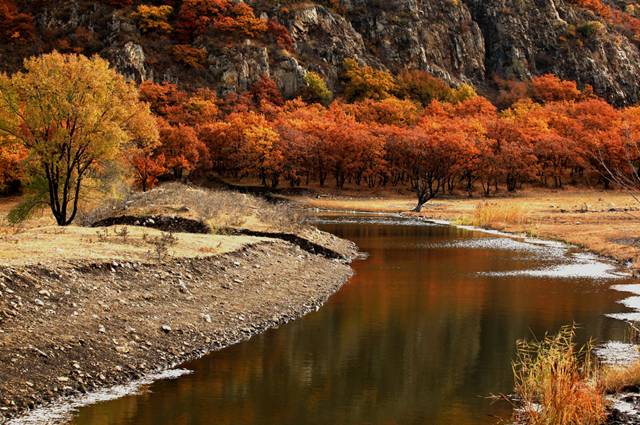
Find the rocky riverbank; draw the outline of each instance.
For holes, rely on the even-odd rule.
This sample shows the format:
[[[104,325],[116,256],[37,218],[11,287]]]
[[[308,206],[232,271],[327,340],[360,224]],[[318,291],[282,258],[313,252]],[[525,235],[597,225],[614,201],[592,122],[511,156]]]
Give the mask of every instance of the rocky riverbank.
[[[236,343],[318,309],[351,275],[350,261],[358,254],[356,245],[302,223],[305,219],[287,205],[275,205],[250,196],[171,184],[150,192],[135,195],[114,204],[106,203],[86,216],[81,226],[58,227],[40,219],[27,223],[25,228],[0,227],[0,425],[41,406],[58,406],[61,401],[149,377],[192,359]]]
[[[0,423],[43,404],[55,402],[64,396],[72,396],[131,381],[238,342],[315,310],[351,276],[348,256],[340,260],[310,253],[290,243],[279,240],[260,240],[230,253],[202,258],[174,258],[161,264],[119,261],[96,263],[83,262],[60,267],[0,267]]]

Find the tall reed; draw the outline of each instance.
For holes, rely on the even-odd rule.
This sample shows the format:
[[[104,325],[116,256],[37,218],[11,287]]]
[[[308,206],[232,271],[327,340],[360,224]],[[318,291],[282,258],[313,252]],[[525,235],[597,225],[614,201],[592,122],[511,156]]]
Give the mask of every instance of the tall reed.
[[[575,345],[575,326],[562,327],[557,335],[547,335],[542,341],[518,341],[517,346],[517,356],[512,365],[515,379],[515,392],[518,400],[515,412],[516,423],[535,425],[599,425],[605,422],[607,415],[607,409],[604,391],[598,381],[598,369],[592,356],[591,342],[580,348]]]

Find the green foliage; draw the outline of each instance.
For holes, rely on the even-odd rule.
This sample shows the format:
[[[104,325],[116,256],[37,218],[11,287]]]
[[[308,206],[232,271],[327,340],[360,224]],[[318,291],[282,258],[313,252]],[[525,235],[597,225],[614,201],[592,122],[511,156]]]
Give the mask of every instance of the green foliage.
[[[320,103],[327,106],[333,98],[333,93],[329,89],[325,81],[317,72],[309,71],[305,76],[305,82],[307,86],[303,98],[308,101]]]
[[[589,21],[584,23],[583,23],[576,28],[576,31],[584,37],[587,38],[597,35],[605,30],[605,26],[602,22],[598,21]]]
[[[46,208],[48,204],[49,188],[47,180],[43,176],[35,173],[30,180],[26,188],[27,195],[22,198],[20,203],[10,211],[7,217],[9,223],[14,225],[25,221],[31,217],[33,213],[40,209]]]
[[[467,100],[472,99],[478,96],[475,88],[471,85],[465,83],[456,88],[452,90],[451,94],[451,98],[453,103],[458,103],[463,102]]]

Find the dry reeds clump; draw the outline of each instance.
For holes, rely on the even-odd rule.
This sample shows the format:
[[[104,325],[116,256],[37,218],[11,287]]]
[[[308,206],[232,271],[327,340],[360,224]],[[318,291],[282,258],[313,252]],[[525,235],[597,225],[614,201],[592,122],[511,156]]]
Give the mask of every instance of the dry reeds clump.
[[[598,381],[598,370],[592,357],[591,344],[578,348],[574,342],[575,334],[575,326],[562,327],[557,335],[547,336],[541,341],[519,341],[517,347],[517,357],[513,364],[515,383],[515,391],[518,401],[515,412],[517,423],[533,425],[596,425],[603,424],[607,416],[607,409],[604,391]]]
[[[495,227],[496,224],[525,224],[529,222],[529,217],[527,211],[522,205],[518,204],[482,202],[476,206],[473,212],[469,224],[480,227]]]
[[[604,370],[600,379],[600,383],[603,389],[607,393],[618,393],[633,388],[637,388],[640,384],[640,360],[629,365],[619,366],[613,366]]]

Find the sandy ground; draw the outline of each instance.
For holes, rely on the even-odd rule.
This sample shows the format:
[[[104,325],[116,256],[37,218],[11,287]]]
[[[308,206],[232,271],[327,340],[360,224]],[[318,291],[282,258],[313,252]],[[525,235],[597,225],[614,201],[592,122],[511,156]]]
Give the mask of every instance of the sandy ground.
[[[464,223],[473,222],[474,214],[480,204],[487,203],[497,210],[516,210],[518,218],[514,220],[502,220],[498,217],[495,221],[483,226],[511,232],[526,232],[538,237],[565,241],[617,260],[632,263],[636,270],[640,269],[640,205],[625,192],[570,189],[560,191],[542,190],[527,191],[510,197],[476,198],[458,198],[436,199],[428,203],[419,215],[426,218],[441,219]],[[376,196],[343,196],[332,194],[309,197],[298,197],[293,199],[315,208],[339,210],[389,212],[401,212],[406,213],[415,206],[415,198],[408,196],[401,196],[390,193]]]

